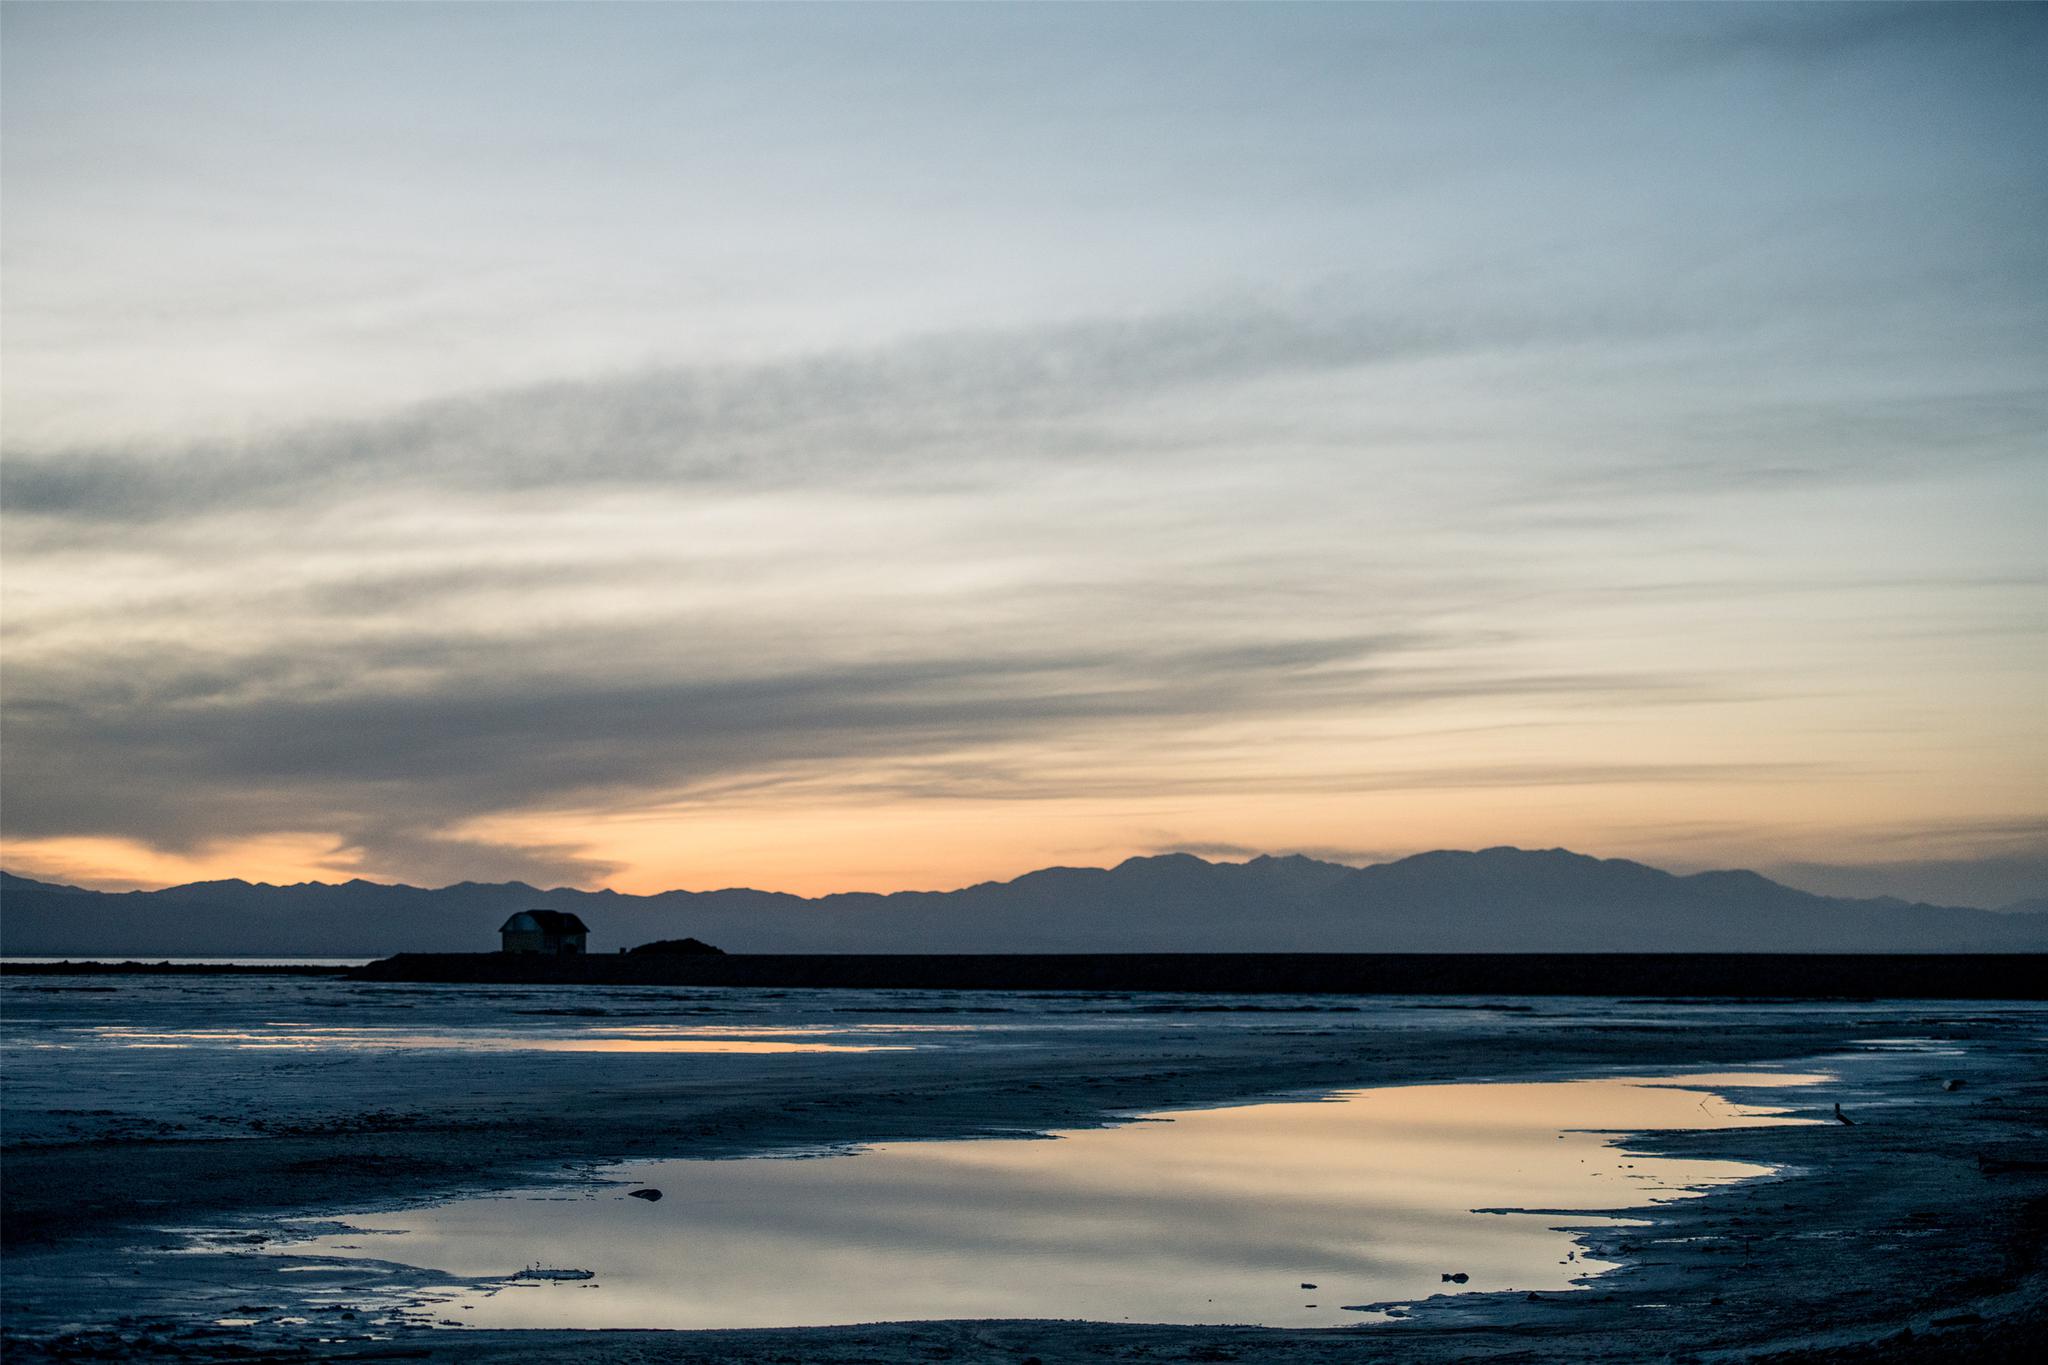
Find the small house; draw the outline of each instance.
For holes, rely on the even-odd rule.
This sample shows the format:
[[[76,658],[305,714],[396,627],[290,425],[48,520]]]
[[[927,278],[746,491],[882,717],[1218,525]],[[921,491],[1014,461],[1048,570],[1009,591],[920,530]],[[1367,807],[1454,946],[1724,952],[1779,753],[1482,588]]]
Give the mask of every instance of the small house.
[[[501,928],[502,951],[509,954],[531,954],[557,956],[583,955],[586,951],[587,928],[576,914],[543,909],[521,911],[510,917]]]

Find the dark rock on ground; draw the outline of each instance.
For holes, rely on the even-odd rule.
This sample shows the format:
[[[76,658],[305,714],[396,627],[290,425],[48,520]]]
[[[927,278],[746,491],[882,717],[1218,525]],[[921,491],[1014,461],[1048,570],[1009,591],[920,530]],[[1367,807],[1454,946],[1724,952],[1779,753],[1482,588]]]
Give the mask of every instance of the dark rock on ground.
[[[725,951],[692,936],[679,939],[664,939],[640,945],[629,950],[629,955],[705,956],[723,956]]]

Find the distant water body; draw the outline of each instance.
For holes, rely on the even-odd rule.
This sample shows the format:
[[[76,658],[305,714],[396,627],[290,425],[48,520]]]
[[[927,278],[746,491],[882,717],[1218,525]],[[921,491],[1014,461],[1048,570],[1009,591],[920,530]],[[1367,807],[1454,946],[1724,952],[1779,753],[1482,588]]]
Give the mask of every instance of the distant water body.
[[[0,966],[31,966],[70,963],[84,965],[121,965],[127,963],[144,963],[152,965],[242,967],[329,967],[344,968],[362,966],[375,959],[360,957],[344,958],[294,957],[217,957],[83,956],[61,957],[0,956]]]

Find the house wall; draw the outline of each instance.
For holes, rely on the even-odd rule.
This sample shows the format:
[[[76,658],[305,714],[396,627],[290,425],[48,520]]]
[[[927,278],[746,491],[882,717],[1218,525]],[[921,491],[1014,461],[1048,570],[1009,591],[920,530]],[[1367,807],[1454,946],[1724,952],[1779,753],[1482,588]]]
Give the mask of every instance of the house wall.
[[[508,931],[501,934],[503,952],[549,955],[582,955],[585,951],[585,934],[558,935],[537,931]]]

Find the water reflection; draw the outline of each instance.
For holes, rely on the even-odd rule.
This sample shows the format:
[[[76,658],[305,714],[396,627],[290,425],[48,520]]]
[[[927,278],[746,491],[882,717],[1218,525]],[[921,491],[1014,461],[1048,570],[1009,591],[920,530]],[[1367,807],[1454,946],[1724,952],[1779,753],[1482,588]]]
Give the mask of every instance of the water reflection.
[[[860,1031],[786,1028],[741,1029],[691,1026],[637,1026],[554,1029],[545,1033],[473,1030],[441,1032],[363,1027],[330,1027],[280,1023],[251,1029],[150,1030],[109,1027],[88,1030],[94,1043],[132,1049],[225,1048],[239,1050],[302,1052],[385,1050],[494,1052],[647,1053],[835,1053],[907,1050],[909,1043],[834,1041]]]
[[[1612,1132],[1807,1123],[1719,1092],[1734,1087],[1802,1085],[1823,1077],[1749,1074],[1541,1083],[1416,1086],[1347,1092],[1323,1099],[1154,1115],[1118,1128],[1065,1132],[1052,1139],[907,1142],[810,1159],[679,1160],[626,1165],[621,1178],[664,1191],[659,1203],[625,1197],[622,1187],[584,1196],[537,1192],[350,1219],[358,1230],[404,1234],[364,1247],[357,1232],[292,1245],[289,1252],[398,1260],[468,1281],[436,1304],[435,1316],[481,1327],[694,1328],[818,1325],[943,1318],[1048,1318],[1317,1326],[1361,1322],[1347,1304],[1413,1299],[1452,1289],[1444,1273],[1468,1275],[1457,1290],[1561,1290],[1607,1266],[1585,1259],[1569,1230],[1612,1221],[1562,1210],[1622,1210],[1695,1195],[1708,1186],[1768,1173],[1763,1165],[1650,1157],[1625,1151]],[[531,1261],[595,1271],[583,1284],[511,1283],[501,1278]],[[1542,1209],[1544,1213],[1488,1216],[1479,1209]]]

